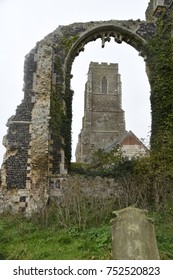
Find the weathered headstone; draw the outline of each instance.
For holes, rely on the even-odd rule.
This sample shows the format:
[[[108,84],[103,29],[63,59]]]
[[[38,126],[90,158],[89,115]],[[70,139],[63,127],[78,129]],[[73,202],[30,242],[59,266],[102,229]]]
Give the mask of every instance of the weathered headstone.
[[[145,216],[146,211],[131,207],[129,207],[115,212],[116,218],[111,221],[112,225],[111,227],[112,231],[113,259],[124,260],[156,260],[160,259],[159,256],[155,234],[155,230],[151,220]]]

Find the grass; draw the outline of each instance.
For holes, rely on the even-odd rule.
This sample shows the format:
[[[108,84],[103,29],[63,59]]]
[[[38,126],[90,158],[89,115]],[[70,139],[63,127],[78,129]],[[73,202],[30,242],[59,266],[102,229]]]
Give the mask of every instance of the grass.
[[[38,259],[43,260],[67,260],[102,259],[111,259],[111,236],[109,223],[98,226],[97,227],[91,226],[84,230],[80,230],[74,226],[64,229],[53,223],[48,226],[49,227],[44,226],[34,219],[27,219],[21,216],[15,216],[7,214],[0,216],[0,259],[13,260],[29,260],[27,259],[36,260]],[[162,217],[158,216],[156,218],[156,225],[155,227],[159,251],[161,259],[173,259],[173,219],[166,220]]]
[[[155,227],[156,231],[156,235],[158,246],[160,257],[161,259],[166,260],[173,260],[173,216],[168,216],[166,217],[162,216],[160,217],[159,215],[159,221],[156,220],[156,225]]]
[[[36,224],[32,221],[28,221],[21,217],[16,218],[8,216],[5,217],[1,216],[0,221],[0,259],[26,260],[30,259],[34,260],[39,259],[44,260],[48,259],[51,260],[55,259],[58,260],[97,259],[109,259],[111,256],[111,241],[110,230],[108,226],[103,225],[98,228],[93,227],[84,231],[80,231],[74,227],[67,229],[57,228],[56,226],[52,226],[45,228],[40,227],[40,225]]]
[[[158,228],[157,233],[158,249],[159,247],[160,257],[161,259],[166,260],[168,259],[173,260],[173,228],[173,224],[171,225],[164,225],[160,228]]]

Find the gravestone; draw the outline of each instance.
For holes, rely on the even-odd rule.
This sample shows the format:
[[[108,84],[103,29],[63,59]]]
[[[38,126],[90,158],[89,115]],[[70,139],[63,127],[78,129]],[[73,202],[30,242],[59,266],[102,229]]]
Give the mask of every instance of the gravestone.
[[[124,260],[156,260],[160,259],[159,256],[155,234],[155,230],[152,223],[152,219],[150,219],[145,215],[146,211],[131,207],[130,207],[114,212],[116,218],[111,221],[112,225],[111,227],[112,231],[113,259]]]

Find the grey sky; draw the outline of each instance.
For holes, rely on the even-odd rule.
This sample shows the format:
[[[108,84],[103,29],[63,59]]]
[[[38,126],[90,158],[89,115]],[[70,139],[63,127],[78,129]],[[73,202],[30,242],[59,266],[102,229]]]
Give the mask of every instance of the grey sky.
[[[23,94],[22,90],[23,84],[23,72],[24,56],[35,46],[36,42],[40,40],[49,33],[56,29],[60,25],[67,25],[74,22],[82,22],[98,20],[125,19],[145,19],[145,13],[149,0],[106,0],[86,0],[88,1],[70,0],[0,0],[0,36],[1,40],[0,49],[0,75],[1,79],[0,86],[0,163],[2,162],[2,158],[5,151],[2,144],[2,140],[7,130],[6,123],[8,118],[15,113],[16,108],[20,103],[23,98]],[[75,60],[73,66],[73,72],[72,87],[75,92],[73,105],[74,109],[73,130],[73,147],[77,139],[77,135],[81,128],[81,122],[79,125],[79,118],[81,119],[83,115],[83,106],[84,86],[87,77],[86,75],[90,61],[119,63],[119,70],[122,80],[123,108],[125,111],[127,130],[132,130],[140,138],[146,138],[150,128],[150,116],[149,87],[148,81],[145,72],[145,67],[143,59],[139,57],[136,50],[124,43],[119,45],[112,41],[106,44],[104,49],[101,48],[100,39],[87,45],[84,53],[81,53]]]

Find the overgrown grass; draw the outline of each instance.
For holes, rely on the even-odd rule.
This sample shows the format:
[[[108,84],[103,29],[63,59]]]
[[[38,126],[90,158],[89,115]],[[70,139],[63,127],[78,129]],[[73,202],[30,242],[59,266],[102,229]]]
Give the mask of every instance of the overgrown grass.
[[[31,221],[21,216],[10,216],[12,215],[0,215],[0,259],[26,260],[30,259],[34,260],[39,259],[43,260],[47,259],[51,260],[56,259],[56,260],[81,259],[111,259],[111,239],[110,228],[106,225],[102,225],[99,227],[95,227],[89,228],[83,231],[74,226],[67,229],[60,228],[59,226],[53,224],[48,227],[44,227],[40,224],[31,219]]]
[[[167,204],[166,206],[165,204],[165,210],[158,214],[154,213],[151,214],[154,219],[155,223],[155,228],[157,241],[160,257],[163,260],[173,260],[173,207],[171,203],[171,205]]]
[[[83,172],[87,174],[79,175],[75,175],[71,174],[64,186],[64,196],[60,199],[56,200],[36,214],[29,218],[19,215],[14,215],[6,213],[0,215],[0,259],[19,259],[24,260],[31,259],[33,260],[38,259],[43,260],[48,259],[65,260],[70,259],[74,260],[91,259],[111,259],[112,253],[111,244],[110,221],[112,217],[112,211],[124,208],[131,205],[140,208],[149,210],[150,216],[154,218],[155,222],[156,235],[161,259],[173,259],[173,172],[172,165],[169,169],[166,164],[158,164],[150,158],[145,158],[132,161],[126,161],[105,170],[105,172],[110,172],[112,178],[115,186],[113,192],[107,192],[105,188],[104,195],[97,195],[95,187],[97,184],[97,177],[93,177],[88,166],[82,166]],[[104,173],[104,169],[100,171]]]
[[[33,216],[32,219],[28,219],[20,215],[15,216],[6,214],[0,216],[0,259],[13,260],[27,260],[29,259],[34,260],[38,259],[43,260],[54,260],[52,259],[61,260],[66,260],[70,259],[72,260],[95,259],[111,259],[112,257],[110,225],[109,223],[98,226],[97,227],[91,226],[83,230],[79,230],[78,226],[71,226],[68,228],[63,228],[51,221],[48,226],[43,225],[41,220],[41,222]],[[156,233],[159,251],[161,259],[173,259],[173,221],[170,215],[169,219],[164,217],[165,216],[152,213],[152,216],[154,216]]]

